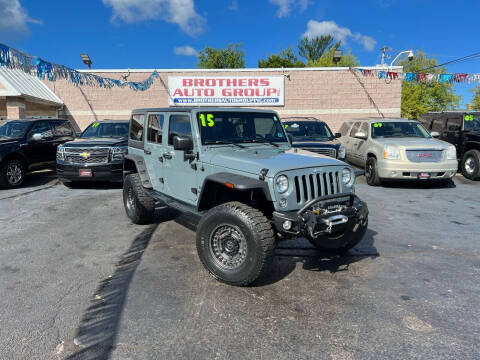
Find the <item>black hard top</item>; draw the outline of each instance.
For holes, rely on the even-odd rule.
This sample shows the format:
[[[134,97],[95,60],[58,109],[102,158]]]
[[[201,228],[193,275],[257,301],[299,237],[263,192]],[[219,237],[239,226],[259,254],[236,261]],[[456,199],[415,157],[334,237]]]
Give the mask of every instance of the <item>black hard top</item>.
[[[224,112],[232,111],[249,112],[275,113],[275,111],[270,110],[249,108],[239,107],[183,107],[165,107],[163,108],[147,108],[135,109],[131,112],[134,114],[149,112],[184,112],[201,111]]]

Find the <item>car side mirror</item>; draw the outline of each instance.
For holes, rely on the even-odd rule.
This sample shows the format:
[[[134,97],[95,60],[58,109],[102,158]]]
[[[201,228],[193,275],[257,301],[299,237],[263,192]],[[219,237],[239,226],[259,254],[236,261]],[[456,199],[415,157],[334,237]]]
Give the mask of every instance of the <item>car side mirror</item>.
[[[440,133],[435,131],[434,131],[430,133],[431,136],[435,138],[436,138],[440,137]]]
[[[367,134],[366,134],[363,132],[358,132],[355,134],[355,138],[366,140],[367,138]]]
[[[40,133],[35,133],[31,135],[29,140],[32,141],[40,141],[44,139],[44,136]]]
[[[175,135],[173,138],[173,144],[174,150],[184,151],[188,151],[193,150],[193,142],[192,137],[188,136],[181,136]]]
[[[291,145],[293,142],[293,135],[288,133],[287,132],[287,137]]]
[[[339,138],[343,135],[340,133],[335,133],[334,136],[334,138]]]

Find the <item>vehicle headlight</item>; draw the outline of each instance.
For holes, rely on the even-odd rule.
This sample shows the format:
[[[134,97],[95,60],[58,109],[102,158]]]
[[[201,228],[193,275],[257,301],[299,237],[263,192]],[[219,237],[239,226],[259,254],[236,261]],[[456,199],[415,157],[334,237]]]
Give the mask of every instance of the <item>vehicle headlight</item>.
[[[112,155],[112,160],[122,161],[124,158],[125,154],[127,154],[128,147],[126,146],[121,146],[119,147],[114,147],[111,149]]]
[[[345,146],[341,145],[340,146],[338,150],[337,158],[342,159],[344,159],[346,156],[346,150]]]
[[[355,179],[355,176],[353,170],[350,168],[344,168],[342,171],[342,180],[343,184],[348,185],[352,185]]]
[[[60,145],[60,146],[57,147],[57,151],[56,156],[57,160],[64,160],[65,156],[63,155],[65,154],[64,147]]]
[[[386,145],[384,149],[384,159],[392,160],[396,160],[400,159],[400,153],[399,149],[393,146]]]
[[[449,146],[447,150],[447,159],[450,160],[457,160],[457,151],[455,147],[455,146],[451,145],[453,146]]]
[[[279,193],[283,193],[288,190],[289,184],[288,177],[284,175],[279,175],[281,176],[278,176],[275,183],[276,189]]]

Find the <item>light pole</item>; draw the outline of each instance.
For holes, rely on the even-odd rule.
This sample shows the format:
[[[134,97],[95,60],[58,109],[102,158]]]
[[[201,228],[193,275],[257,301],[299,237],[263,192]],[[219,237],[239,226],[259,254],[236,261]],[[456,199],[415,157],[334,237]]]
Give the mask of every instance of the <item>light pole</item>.
[[[400,55],[407,54],[408,61],[412,61],[414,57],[414,52],[411,50],[406,50],[401,52],[400,52],[393,60],[390,65],[391,66],[402,56]]]
[[[84,64],[88,66],[88,69],[91,69],[91,66],[92,62],[88,54],[83,53],[81,54],[80,55],[80,56]]]

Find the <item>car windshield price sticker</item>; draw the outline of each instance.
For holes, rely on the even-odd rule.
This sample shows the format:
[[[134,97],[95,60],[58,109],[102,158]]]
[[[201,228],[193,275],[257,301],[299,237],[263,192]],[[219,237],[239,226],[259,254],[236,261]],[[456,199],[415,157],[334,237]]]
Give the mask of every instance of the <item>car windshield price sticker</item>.
[[[474,120],[474,116],[470,114],[469,115],[465,115],[465,121],[472,121]]]
[[[95,123],[91,126],[94,128],[98,127],[99,125],[99,123]]]
[[[381,123],[374,123],[373,126],[376,128],[381,127],[384,125]]]
[[[199,115],[201,121],[202,127],[212,127],[215,125],[214,116],[213,114],[203,114],[203,113]]]

